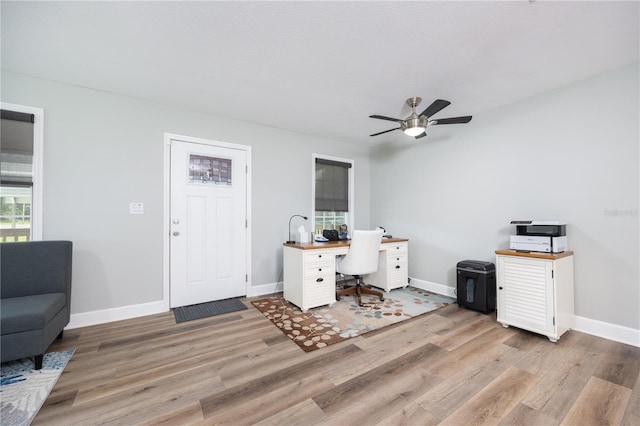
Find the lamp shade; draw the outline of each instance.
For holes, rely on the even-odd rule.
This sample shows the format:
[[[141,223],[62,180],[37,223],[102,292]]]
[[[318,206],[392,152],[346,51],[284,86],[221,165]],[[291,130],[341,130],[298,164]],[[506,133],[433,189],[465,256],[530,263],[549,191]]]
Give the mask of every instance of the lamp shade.
[[[424,117],[410,117],[401,124],[402,130],[406,135],[414,137],[420,135],[425,132],[425,130],[428,124],[428,120]]]
[[[425,128],[423,127],[418,127],[420,126],[416,127],[410,127],[405,129],[404,132],[406,135],[414,137],[419,135],[425,132]]]

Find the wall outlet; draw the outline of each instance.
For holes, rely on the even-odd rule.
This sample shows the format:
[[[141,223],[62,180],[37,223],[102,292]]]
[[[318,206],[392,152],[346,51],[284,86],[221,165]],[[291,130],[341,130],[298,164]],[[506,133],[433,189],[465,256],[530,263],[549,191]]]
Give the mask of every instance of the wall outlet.
[[[144,212],[144,204],[139,202],[131,202],[129,205],[129,210],[130,214],[143,214]]]

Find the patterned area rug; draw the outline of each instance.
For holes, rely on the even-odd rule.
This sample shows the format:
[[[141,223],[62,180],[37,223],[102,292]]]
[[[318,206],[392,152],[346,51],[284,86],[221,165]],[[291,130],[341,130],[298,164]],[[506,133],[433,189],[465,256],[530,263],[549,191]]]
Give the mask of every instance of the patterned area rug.
[[[44,354],[42,370],[34,370],[34,364],[31,358],[1,363],[0,394],[0,425],[30,425],[56,383],[67,363],[75,351],[73,350],[62,352],[53,352]]]
[[[385,295],[385,299],[382,303],[376,296],[362,295],[363,307],[358,306],[355,296],[345,296],[331,307],[325,306],[311,309],[305,314],[297,307],[280,297],[257,300],[250,302],[281,330],[304,350],[308,352],[411,318],[426,313],[455,302],[455,299],[409,286],[404,289],[396,289]]]

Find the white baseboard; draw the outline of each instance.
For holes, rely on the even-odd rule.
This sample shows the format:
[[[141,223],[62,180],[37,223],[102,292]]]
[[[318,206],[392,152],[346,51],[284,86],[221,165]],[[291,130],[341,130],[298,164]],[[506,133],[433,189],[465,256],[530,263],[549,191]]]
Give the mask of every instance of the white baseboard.
[[[640,330],[600,321],[578,316],[575,316],[573,330],[596,336],[623,343],[635,346],[640,348]]]
[[[157,301],[142,304],[125,306],[121,307],[76,314],[71,314],[70,318],[70,322],[64,329],[71,329],[128,319],[165,312],[167,311],[164,301]]]
[[[271,295],[271,294],[278,293],[283,291],[283,282],[273,283],[265,284],[257,286],[252,286],[247,289],[247,297],[251,297]]]
[[[156,314],[168,311],[165,301],[156,301],[147,303],[94,311],[76,314],[71,314],[70,322],[64,329],[71,329],[129,319],[143,316]],[[263,285],[250,287],[247,290],[247,297],[251,297],[267,295],[283,291],[283,283],[272,283]]]
[[[66,329],[71,329],[133,318],[167,312],[164,301],[156,301],[147,303],[89,312],[76,314],[72,314]],[[576,316],[573,330],[638,347],[640,347],[640,330],[578,316]],[[424,290],[456,298],[455,288],[449,286],[428,281],[411,278],[410,285]],[[248,288],[247,297],[252,297],[269,295],[283,291],[282,283],[272,283]]]
[[[127,306],[123,307],[71,315],[71,321],[67,329],[80,327],[148,315],[165,312],[162,301],[143,304]],[[421,280],[411,279],[410,285],[419,288],[452,297],[456,297],[453,288],[443,285]],[[251,297],[266,296],[283,291],[283,282],[248,287],[246,297]]]
[[[411,286],[436,293],[452,297],[456,297],[454,288],[444,285],[422,280],[411,278],[410,283]],[[283,283],[273,283],[256,286],[250,288],[249,287],[247,297],[265,296],[284,291],[283,290]]]
[[[450,297],[456,297],[455,288],[449,286],[427,281],[414,278],[410,278],[409,284],[414,287]]]
[[[575,316],[573,330],[615,341],[635,346],[640,348],[640,330],[578,316]],[[425,290],[452,297],[456,297],[455,293],[456,289],[453,287],[427,281],[411,278],[410,285]]]

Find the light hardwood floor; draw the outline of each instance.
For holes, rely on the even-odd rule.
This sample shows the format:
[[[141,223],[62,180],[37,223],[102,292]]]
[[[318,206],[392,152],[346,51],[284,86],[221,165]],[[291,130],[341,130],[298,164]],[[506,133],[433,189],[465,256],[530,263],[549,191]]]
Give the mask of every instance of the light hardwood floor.
[[[469,425],[473,424],[536,425],[640,425],[640,349],[570,330],[554,345],[544,337],[514,328],[503,328],[492,316],[452,306],[306,354],[245,300],[249,310],[177,324],[171,312],[125,321],[65,331],[65,338],[51,346],[50,351],[73,349],[77,350],[35,420],[34,425],[155,424],[306,425]]]

